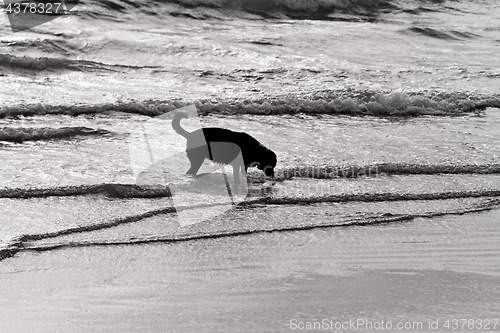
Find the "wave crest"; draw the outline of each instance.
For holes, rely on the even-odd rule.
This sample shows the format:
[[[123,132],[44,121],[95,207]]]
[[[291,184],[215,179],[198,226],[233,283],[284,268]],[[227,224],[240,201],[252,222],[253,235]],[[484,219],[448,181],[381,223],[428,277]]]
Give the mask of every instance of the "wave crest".
[[[72,106],[32,104],[0,107],[0,117],[25,116],[44,114],[63,114],[72,115],[102,113],[114,111],[151,116],[157,116],[194,103],[200,114],[244,114],[267,115],[298,114],[302,113],[309,114],[378,116],[382,117],[393,116],[460,115],[477,112],[492,107],[500,108],[500,95],[478,95],[460,92],[455,93],[429,92],[424,95],[417,93],[361,91],[345,89],[347,90],[322,92],[309,96],[271,97],[266,99],[246,100],[212,100],[186,101],[150,100],[90,105],[81,104]]]
[[[0,127],[0,141],[21,143],[25,141],[31,141],[46,140],[70,138],[76,136],[96,136],[110,134],[107,130],[97,129],[82,127],[45,128],[26,128]]]
[[[275,180],[279,182],[296,178],[326,179],[377,177],[384,175],[441,175],[445,174],[464,175],[500,175],[500,164],[470,165],[437,165],[393,163],[384,164],[362,165],[326,165],[293,167],[277,170]],[[28,198],[58,196],[72,196],[94,194],[103,194],[111,197],[122,198],[141,198],[172,197],[169,187],[164,185],[144,184],[128,184],[104,183],[96,184],[43,188],[0,188],[0,198]],[[249,193],[259,196],[263,179],[249,174],[249,185],[253,187]],[[492,192],[488,191],[477,192],[479,196],[500,196],[500,191]],[[467,192],[459,192],[463,194],[455,194],[461,197],[476,196],[476,194]],[[448,198],[450,194],[444,193],[442,198]],[[264,190],[264,194],[269,193]]]
[[[125,68],[128,69],[133,69],[154,68],[156,67],[140,66],[134,66],[110,64],[106,64],[98,62],[83,60],[76,60],[64,58],[36,57],[32,57],[26,56],[20,57],[7,54],[0,54],[0,68],[2,68],[16,72],[24,72],[28,73],[48,70],[59,71],[79,71],[83,72],[104,71],[118,71]],[[23,45],[23,43],[13,43],[14,46]]]
[[[478,111],[490,107],[500,107],[500,97],[496,96],[486,97],[473,96],[464,93],[444,94],[439,93],[427,96],[400,92],[380,93],[365,91],[346,91],[334,93],[318,94],[309,98],[277,98],[266,100],[247,101],[230,103],[226,102],[213,103],[209,102],[197,104],[198,109],[205,114],[213,113],[230,114],[254,114],[271,115],[304,113],[311,114],[337,114],[383,116],[408,116],[431,115],[456,115]]]

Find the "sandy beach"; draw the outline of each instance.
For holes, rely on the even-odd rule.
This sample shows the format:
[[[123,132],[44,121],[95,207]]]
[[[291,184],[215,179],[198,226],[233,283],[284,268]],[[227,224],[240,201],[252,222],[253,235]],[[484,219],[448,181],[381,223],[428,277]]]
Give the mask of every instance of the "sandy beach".
[[[150,243],[141,245],[80,247],[43,252],[24,252],[2,262],[0,274],[1,303],[0,320],[3,332],[219,332],[283,332],[304,331],[371,332],[369,324],[417,325],[406,331],[430,332],[445,331],[446,320],[472,318],[477,328],[456,330],[480,332],[479,323],[492,320],[491,330],[498,331],[500,327],[493,328],[494,319],[498,319],[498,306],[500,302],[500,248],[497,235],[498,209],[489,212],[421,219],[400,223],[390,223],[381,225],[320,228],[296,232],[264,232],[247,235],[171,243]],[[334,327],[350,320],[356,322],[356,328],[340,329]],[[301,328],[308,323],[321,322],[321,329],[311,330]],[[437,320],[440,326],[438,330],[428,327]],[[389,332],[388,326],[381,326],[376,331]]]

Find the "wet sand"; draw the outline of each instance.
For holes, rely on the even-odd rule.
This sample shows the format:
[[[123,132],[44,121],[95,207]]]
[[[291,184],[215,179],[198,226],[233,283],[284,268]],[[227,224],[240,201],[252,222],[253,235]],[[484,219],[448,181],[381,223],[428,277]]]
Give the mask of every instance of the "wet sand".
[[[218,332],[373,331],[368,325],[410,323],[423,326],[408,330],[427,332],[448,331],[444,326],[447,320],[466,318],[475,320],[498,319],[500,304],[500,246],[498,242],[498,223],[500,211],[492,210],[487,212],[429,218],[419,218],[403,223],[322,228],[301,231],[263,232],[246,235],[168,243],[160,242],[137,245],[80,247],[41,252],[25,251],[3,261],[0,270],[0,332]],[[335,329],[335,324],[356,321],[356,329]],[[323,324],[322,329],[313,330],[299,329],[315,322]],[[439,329],[428,328],[439,319]],[[385,328],[376,331],[392,331]]]

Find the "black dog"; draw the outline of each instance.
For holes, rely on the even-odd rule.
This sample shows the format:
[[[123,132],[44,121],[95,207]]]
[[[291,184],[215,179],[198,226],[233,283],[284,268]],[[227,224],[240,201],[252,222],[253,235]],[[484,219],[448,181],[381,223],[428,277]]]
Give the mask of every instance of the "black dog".
[[[181,119],[189,117],[185,113],[179,112],[174,117],[172,124],[173,129],[179,134],[187,139],[186,152],[191,164],[187,174],[196,175],[204,160],[209,159],[217,163],[233,166],[233,173],[236,187],[239,183],[239,172],[243,173],[243,166],[245,172],[244,176],[246,177],[247,169],[254,166],[263,171],[267,177],[274,177],[274,168],[277,163],[277,158],[275,153],[264,146],[258,141],[247,133],[241,132],[235,132],[227,129],[219,128],[202,128],[190,133],[182,128],[180,124]],[[241,152],[241,158],[238,157]]]

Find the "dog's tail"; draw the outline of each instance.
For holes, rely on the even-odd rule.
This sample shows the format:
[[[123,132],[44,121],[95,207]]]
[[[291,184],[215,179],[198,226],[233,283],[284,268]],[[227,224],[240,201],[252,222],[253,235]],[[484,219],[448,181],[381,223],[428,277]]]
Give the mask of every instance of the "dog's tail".
[[[182,112],[178,112],[180,113],[176,113],[172,121],[172,126],[175,131],[179,134],[187,139],[190,133],[181,127],[180,123],[181,119],[186,118],[188,118],[188,115]]]

